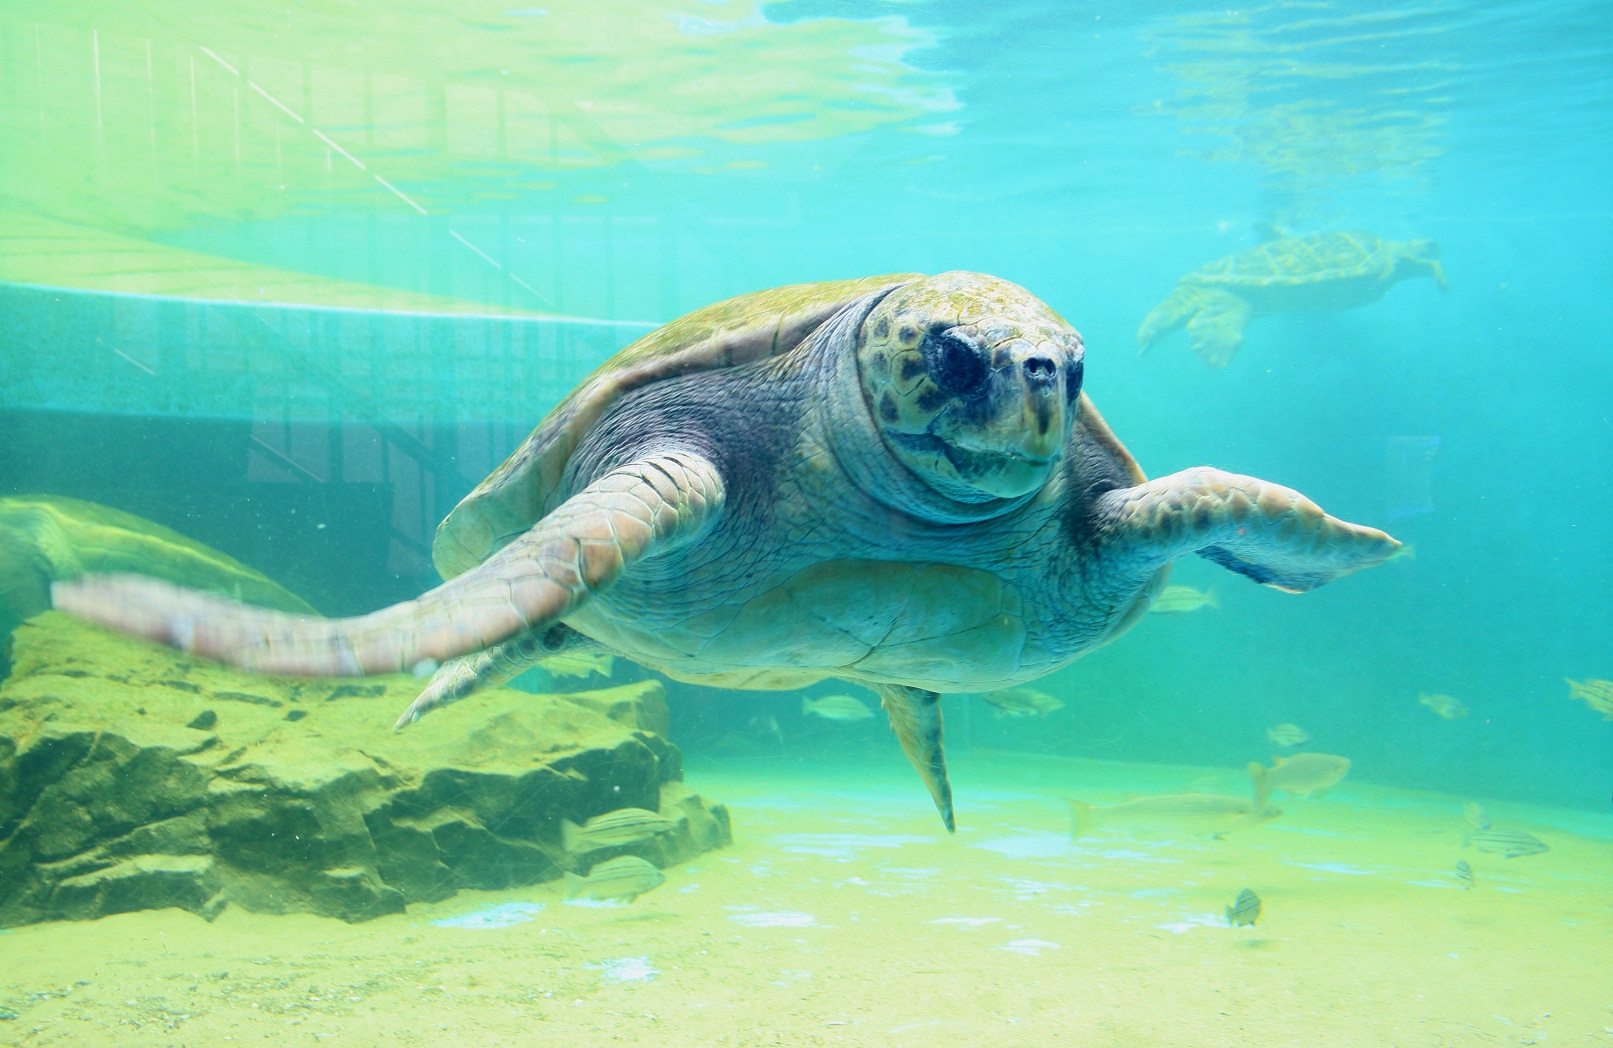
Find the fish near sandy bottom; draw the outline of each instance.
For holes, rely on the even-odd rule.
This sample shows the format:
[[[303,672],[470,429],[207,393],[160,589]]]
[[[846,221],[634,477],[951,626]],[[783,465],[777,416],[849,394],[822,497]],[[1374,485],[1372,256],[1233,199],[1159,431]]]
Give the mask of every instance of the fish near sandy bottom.
[[[866,720],[874,717],[874,712],[865,704],[853,696],[841,694],[836,694],[815,699],[804,697],[802,701],[802,716],[813,716],[830,721],[851,722]]]
[[[1291,796],[1309,797],[1313,793],[1327,788],[1342,780],[1348,773],[1351,763],[1348,758],[1329,754],[1304,752],[1285,757],[1274,757],[1272,766],[1268,768],[1252,761],[1247,768],[1253,784],[1257,804],[1262,805],[1274,791],[1283,790]]]
[[[1332,517],[1296,490],[1201,465],[1149,481],[1085,393],[1084,342],[1068,321],[1023,288],[983,273],[899,274],[760,291],[701,309],[640,338],[587,377],[438,527],[432,559],[447,582],[426,594],[365,616],[333,620],[272,614],[134,576],[92,576],[53,587],[57,609],[262,673],[352,677],[440,664],[399,725],[576,647],[606,651],[688,684],[756,690],[797,689],[835,678],[873,690],[949,832],[955,820],[942,743],[941,696],[1020,686],[1050,674],[1123,633],[1145,613],[1173,561],[1192,554],[1282,592],[1304,592],[1385,560],[1399,544],[1386,533]]]
[[[1164,838],[1202,836],[1221,837],[1228,833],[1253,826],[1281,814],[1279,809],[1254,804],[1248,798],[1226,795],[1188,792],[1145,796],[1107,805],[1092,804],[1072,798],[1064,798],[1072,814],[1072,841],[1089,836],[1100,830],[1131,831],[1143,836]]]
[[[1466,889],[1470,890],[1476,888],[1476,878],[1469,863],[1465,860],[1459,860],[1455,863],[1454,874],[1459,883]]]
[[[592,867],[585,878],[569,872],[564,876],[568,899],[589,899],[599,901],[621,900],[629,902],[664,883],[666,878],[659,869],[639,856],[626,855],[613,858]]]
[[[563,846],[568,853],[580,854],[603,848],[637,843],[673,829],[673,822],[657,813],[646,809],[629,807],[615,810],[589,819],[581,826],[569,820],[563,820],[561,825]]]
[[[1225,920],[1230,927],[1245,926],[1255,926],[1262,912],[1262,900],[1252,889],[1246,888],[1240,891],[1233,904],[1225,907]]]
[[[1463,846],[1470,846],[1482,852],[1502,854],[1507,859],[1518,857],[1541,854],[1550,850],[1549,845],[1525,831],[1497,829],[1492,828],[1471,832],[1467,836]]]
[[[1050,713],[1064,708],[1065,703],[1055,697],[1031,688],[1011,688],[982,694],[981,699],[992,707],[994,717],[1045,717]]]

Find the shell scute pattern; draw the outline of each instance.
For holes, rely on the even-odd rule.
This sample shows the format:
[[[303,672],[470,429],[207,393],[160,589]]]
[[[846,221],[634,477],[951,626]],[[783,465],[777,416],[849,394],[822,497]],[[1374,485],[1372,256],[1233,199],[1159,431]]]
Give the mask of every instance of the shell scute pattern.
[[[1228,287],[1311,284],[1364,276],[1391,267],[1393,261],[1388,243],[1371,233],[1353,231],[1284,238],[1271,241],[1207,264],[1183,279],[1184,283]]]
[[[511,456],[460,502],[439,526],[433,548],[434,563],[445,579],[469,570],[540,519],[553,506],[566,466],[582,437],[618,398],[642,386],[687,374],[734,367],[790,351],[840,307],[864,295],[916,279],[917,274],[893,274],[852,280],[792,285],[739,296],[699,309],[657,329],[615,354],[565,397]]]

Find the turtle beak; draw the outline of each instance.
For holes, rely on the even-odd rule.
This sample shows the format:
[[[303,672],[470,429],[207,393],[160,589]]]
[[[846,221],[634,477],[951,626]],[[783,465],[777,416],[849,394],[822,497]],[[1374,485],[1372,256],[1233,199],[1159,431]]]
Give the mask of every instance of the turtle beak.
[[[1058,363],[1050,356],[1039,352],[1026,357],[1020,364],[1019,371],[1022,387],[1020,432],[1024,434],[1022,447],[1026,457],[1032,461],[1045,462],[1052,458],[1063,441],[1065,400],[1060,387]]]

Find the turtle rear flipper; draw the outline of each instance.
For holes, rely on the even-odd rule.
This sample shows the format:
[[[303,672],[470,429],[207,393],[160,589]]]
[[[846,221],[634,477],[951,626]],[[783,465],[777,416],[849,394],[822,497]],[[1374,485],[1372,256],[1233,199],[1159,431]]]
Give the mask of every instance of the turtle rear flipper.
[[[1253,315],[1253,308],[1246,299],[1230,293],[1205,289],[1199,289],[1198,312],[1186,323],[1191,349],[1213,368],[1224,368],[1242,346],[1245,327]]]
[[[1139,357],[1159,341],[1183,327],[1199,311],[1201,290],[1187,285],[1178,285],[1171,295],[1149,312],[1140,325],[1136,335]]]
[[[879,697],[905,753],[930,792],[947,831],[955,832],[952,796],[942,744],[942,722],[940,698],[936,692],[908,686],[889,684],[869,684]]]
[[[711,462],[690,452],[670,452],[625,464],[594,481],[485,562],[416,599],[359,618],[331,619],[268,612],[139,576],[93,575],[52,587],[56,608],[116,629],[259,672],[304,676],[352,676],[399,671],[476,652],[556,622],[608,587],[630,565],[699,534],[722,510],[725,486]],[[411,721],[450,693],[430,689],[404,716]]]
[[[1244,328],[1252,316],[1252,306],[1244,298],[1226,291],[1182,283],[1169,297],[1146,316],[1137,333],[1140,356],[1160,340],[1185,326],[1188,331],[1191,348],[1212,367],[1224,367],[1241,347]]]
[[[1260,583],[1290,592],[1306,592],[1334,579],[1387,560],[1401,544],[1382,531],[1336,519],[1300,493],[1272,483],[1207,467],[1198,467],[1104,495],[1099,512],[1102,527],[1116,556],[1130,559],[1139,573],[1153,572],[1178,557],[1193,552]]]

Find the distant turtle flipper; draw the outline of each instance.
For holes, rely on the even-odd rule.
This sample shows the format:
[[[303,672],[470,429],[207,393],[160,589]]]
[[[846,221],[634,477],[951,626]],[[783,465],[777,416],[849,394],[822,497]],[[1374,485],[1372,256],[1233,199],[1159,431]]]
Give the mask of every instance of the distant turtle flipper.
[[[1199,289],[1184,285],[1178,285],[1171,295],[1149,312],[1141,323],[1136,335],[1139,356],[1143,355],[1159,341],[1183,327],[1200,310],[1200,298],[1203,292]]]
[[[948,832],[955,832],[951,787],[946,768],[942,742],[942,720],[939,694],[914,687],[888,684],[872,684],[872,688],[880,695],[892,727],[905,753],[929,790]]]
[[[1243,344],[1245,327],[1253,315],[1253,308],[1247,300],[1230,293],[1207,289],[1194,289],[1199,310],[1187,323],[1190,346],[1210,367],[1219,369],[1227,365]]]
[[[1134,571],[1152,571],[1176,557],[1192,552],[1263,584],[1290,592],[1306,592],[1334,579],[1388,559],[1400,544],[1382,531],[1333,518],[1301,493],[1272,483],[1207,467],[1197,467],[1105,495],[1104,518],[1114,555],[1135,559]]]
[[[1247,300],[1229,292],[1182,283],[1178,285],[1171,295],[1146,316],[1137,333],[1140,356],[1158,342],[1186,325],[1192,349],[1213,367],[1224,367],[1242,345],[1244,327],[1252,317],[1252,307]]]

